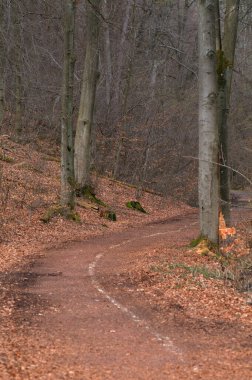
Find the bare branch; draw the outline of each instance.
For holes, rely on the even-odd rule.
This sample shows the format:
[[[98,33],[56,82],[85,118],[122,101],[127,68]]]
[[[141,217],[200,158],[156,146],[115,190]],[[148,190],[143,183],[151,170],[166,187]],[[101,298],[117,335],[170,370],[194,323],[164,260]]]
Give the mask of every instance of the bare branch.
[[[207,160],[201,160],[197,157],[189,156],[183,156],[181,157],[191,159],[199,161],[200,160],[202,162],[211,163],[218,166],[223,167],[224,167],[239,175],[243,178],[251,185],[252,185],[252,181],[249,178],[239,171],[227,165],[222,164],[215,162]]]

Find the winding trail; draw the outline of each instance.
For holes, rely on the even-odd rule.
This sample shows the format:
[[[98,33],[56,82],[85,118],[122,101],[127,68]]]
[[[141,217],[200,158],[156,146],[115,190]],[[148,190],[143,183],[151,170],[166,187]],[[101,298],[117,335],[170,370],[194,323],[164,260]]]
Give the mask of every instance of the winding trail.
[[[223,374],[215,372],[216,362],[222,368],[223,362],[218,362],[218,349],[228,352],[229,346],[234,345],[233,338],[240,330],[236,327],[219,325],[210,341],[211,331],[201,322],[197,334],[186,327],[187,321],[179,320],[179,329],[176,322],[161,327],[156,321],[149,303],[142,293],[138,293],[133,289],[131,295],[120,287],[120,274],[135,257],[138,252],[163,246],[176,247],[187,244],[198,233],[197,212],[168,219],[158,223],[92,238],[82,242],[70,243],[66,246],[48,251],[37,260],[23,279],[22,296],[19,302],[19,311],[16,316],[16,325],[25,326],[23,336],[29,336],[34,343],[37,359],[30,365],[29,374],[16,378],[22,379],[56,380],[60,379],[93,380],[101,379],[130,380],[166,380],[203,379],[212,379],[213,373],[216,379],[223,379]],[[209,369],[209,360],[214,371],[208,376],[204,369]],[[232,376],[234,380],[241,379],[240,370]],[[49,350],[50,364],[45,364],[49,356],[43,357]],[[248,335],[245,334],[244,343],[248,344]],[[201,373],[198,365],[201,354]],[[216,355],[209,358],[210,351]]]
[[[81,243],[74,243],[63,249],[52,250],[34,264],[31,272],[36,280],[25,288],[25,294],[47,300],[48,305],[54,305],[55,312],[44,313],[34,310],[33,314],[29,316],[31,326],[36,326],[47,334],[50,340],[65,340],[71,348],[71,353],[63,354],[61,360],[69,362],[69,367],[82,366],[88,369],[95,368],[98,378],[125,379],[166,379],[170,370],[170,365],[181,365],[187,356],[180,345],[170,337],[169,331],[164,334],[154,329],[148,319],[143,310],[139,313],[127,304],[127,297],[119,302],[101,283],[108,279],[110,273],[116,274],[117,262],[121,262],[127,253],[171,243],[176,235],[183,230],[183,236],[185,243],[197,233],[196,221],[197,217],[195,213],[182,218],[173,218],[164,222],[90,239]]]

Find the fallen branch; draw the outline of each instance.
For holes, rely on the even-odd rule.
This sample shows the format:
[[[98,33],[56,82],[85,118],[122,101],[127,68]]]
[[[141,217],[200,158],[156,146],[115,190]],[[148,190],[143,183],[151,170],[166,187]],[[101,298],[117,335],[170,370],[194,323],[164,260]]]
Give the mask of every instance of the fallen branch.
[[[139,186],[131,184],[126,183],[115,179],[104,175],[99,175],[100,178],[104,178],[114,182],[120,186],[130,188],[137,189]],[[164,195],[161,193],[159,193],[149,189],[143,188],[142,190],[143,192],[162,197]]]
[[[96,205],[83,200],[79,200],[76,202],[77,206],[78,206],[82,208],[89,209],[91,209],[95,211],[99,211],[99,207]]]

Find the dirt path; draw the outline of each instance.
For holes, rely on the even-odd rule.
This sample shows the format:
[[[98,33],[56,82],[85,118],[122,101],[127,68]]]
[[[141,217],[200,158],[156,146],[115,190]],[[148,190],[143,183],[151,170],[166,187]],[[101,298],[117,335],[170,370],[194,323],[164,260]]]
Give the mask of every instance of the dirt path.
[[[181,320],[180,329],[175,322],[168,325],[159,325],[152,308],[147,299],[136,289],[125,293],[121,287],[116,275],[134,259],[136,253],[145,248],[154,248],[161,245],[176,245],[176,237],[180,234],[180,243],[185,244],[197,234],[197,214],[191,214],[182,219],[174,218],[164,222],[88,240],[82,243],[74,243],[63,249],[52,250],[35,263],[28,273],[21,273],[22,285],[16,304],[15,325],[22,329],[20,341],[19,365],[19,379],[150,379],[202,379],[211,379],[215,371],[215,379],[219,378],[217,367],[222,365],[218,356],[223,349],[227,351],[231,340],[227,337],[227,329],[239,337],[239,333],[236,327],[220,325],[212,338],[202,326],[197,331]],[[232,374],[232,379],[242,379],[242,372]],[[204,361],[210,350],[215,351],[209,360]],[[232,341],[233,345],[240,346],[240,342]]]

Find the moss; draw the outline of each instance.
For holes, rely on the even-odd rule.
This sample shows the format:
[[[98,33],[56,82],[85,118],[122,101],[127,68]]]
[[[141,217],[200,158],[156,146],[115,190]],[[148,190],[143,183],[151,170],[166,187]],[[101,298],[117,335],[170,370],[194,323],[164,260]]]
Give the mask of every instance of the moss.
[[[218,84],[221,88],[222,87],[226,84],[225,73],[227,68],[231,68],[232,66],[232,64],[226,58],[223,50],[217,50],[216,54],[217,62],[217,74]]]
[[[190,248],[194,248],[205,239],[204,238],[201,234],[200,236],[199,236],[191,241],[189,245]]]
[[[141,206],[140,202],[136,201],[130,201],[126,203],[126,207],[136,210],[143,213],[147,213],[146,212],[142,206]]]
[[[216,244],[212,242],[208,239],[205,237],[201,235],[199,235],[199,236],[191,241],[189,245],[190,248],[194,248],[200,245],[205,247],[207,251],[210,250],[216,253],[217,251],[218,253],[218,244]]]
[[[191,241],[190,246],[190,248],[194,248],[198,254],[200,254],[204,256],[209,256],[213,258],[215,260],[219,260],[220,253],[218,244],[215,244],[205,237],[200,235],[199,237]]]
[[[72,211],[74,210],[69,210],[65,217],[67,218],[65,219],[71,220],[75,222],[79,223],[81,222],[80,215],[76,212]]]
[[[108,210],[104,210],[100,215],[105,218],[111,221],[115,221],[117,220],[116,213],[114,211]]]
[[[74,211],[69,208],[60,206],[61,205],[55,205],[57,206],[53,206],[48,209],[41,218],[41,221],[45,223],[49,223],[54,217],[61,216],[68,220],[71,220],[76,222],[80,222],[80,217],[78,213]]]
[[[5,155],[6,154],[0,153],[0,160],[5,162],[8,163],[13,163],[14,161],[14,159],[10,157]]]
[[[78,197],[82,197],[91,201],[92,202],[105,207],[107,206],[103,201],[96,197],[94,190],[92,187],[93,186],[83,186],[85,187],[77,188],[76,191],[76,196]]]
[[[116,213],[112,211],[109,211],[107,214],[107,219],[111,220],[112,221],[116,221],[117,220]]]

